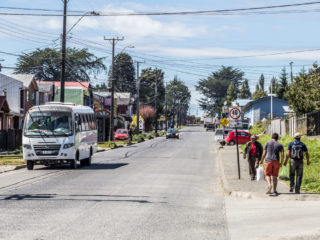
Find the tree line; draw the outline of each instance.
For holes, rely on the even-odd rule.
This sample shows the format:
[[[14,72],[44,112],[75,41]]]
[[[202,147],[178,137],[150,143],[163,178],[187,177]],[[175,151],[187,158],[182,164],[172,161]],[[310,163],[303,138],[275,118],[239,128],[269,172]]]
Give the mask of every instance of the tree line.
[[[148,117],[152,113],[153,118],[166,114],[173,122],[176,118],[179,124],[185,123],[191,98],[191,94],[185,83],[176,76],[165,86],[163,70],[156,68],[146,68],[142,69],[138,80],[140,87],[140,96],[139,101],[142,107],[141,113],[147,112]],[[110,89],[111,85],[112,71],[111,65],[107,73],[107,67],[104,63],[105,58],[98,58],[86,49],[68,48],[66,58],[66,81],[87,82],[101,73],[106,72],[108,76],[108,82],[92,86],[93,89]],[[15,73],[30,74],[35,74],[37,80],[46,81],[60,81],[61,73],[61,54],[59,50],[51,48],[37,49],[30,53],[19,56],[17,61]],[[130,92],[132,97],[137,97],[137,85],[136,72],[133,59],[129,54],[121,52],[115,56],[114,63],[114,71],[113,75],[114,81],[114,87],[116,92]]]
[[[213,116],[217,113],[221,113],[223,105],[226,101],[229,106],[235,99],[257,99],[265,97],[270,93],[274,94],[279,98],[288,100],[290,106],[296,114],[301,115],[316,110],[320,110],[320,69],[315,63],[312,68],[307,72],[303,69],[300,71],[299,75],[294,77],[290,84],[288,80],[288,74],[285,67],[283,67],[278,78],[274,76],[271,79],[268,90],[265,89],[265,78],[262,73],[255,87],[255,91],[251,93],[248,79],[244,78],[245,73],[239,69],[229,66],[221,66],[221,68],[216,71],[211,73],[207,78],[199,80],[196,86],[196,90],[200,92],[203,96],[199,101],[199,105],[204,111]]]

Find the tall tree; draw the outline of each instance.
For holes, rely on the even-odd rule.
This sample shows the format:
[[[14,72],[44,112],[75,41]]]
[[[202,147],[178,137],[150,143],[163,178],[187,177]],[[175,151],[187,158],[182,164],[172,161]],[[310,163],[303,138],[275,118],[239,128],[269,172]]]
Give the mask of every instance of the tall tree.
[[[264,91],[265,79],[264,75],[262,73],[259,79],[259,88],[263,90],[261,91]]]
[[[278,81],[276,77],[272,77],[269,88],[269,93],[273,93],[273,94],[277,92],[278,90],[278,85],[279,87],[278,82]]]
[[[288,89],[288,81],[287,77],[288,75],[286,71],[286,69],[287,68],[283,67],[281,72],[279,86],[277,90],[277,97],[284,99],[286,99],[285,96],[285,94]]]
[[[255,91],[257,91],[261,88],[259,88],[259,84],[257,82]]]
[[[299,73],[299,76],[295,76],[293,83],[289,86],[285,97],[288,99],[290,107],[294,110],[295,113],[299,115],[308,113],[315,110],[320,110],[320,87],[319,89],[320,83],[320,72],[316,70],[318,66],[315,63],[309,74]]]
[[[211,115],[214,115],[214,113],[220,113],[223,103],[226,99],[228,87],[229,87],[230,83],[234,83],[237,89],[237,94],[240,83],[241,84],[244,73],[240,70],[229,66],[229,67],[222,66],[220,69],[213,73],[205,79],[199,80],[196,86],[196,90],[200,92],[204,96],[199,100],[199,104],[201,108]]]
[[[230,83],[230,84],[227,91],[227,99],[229,106],[237,97],[237,89],[235,84],[234,83]]]
[[[189,105],[191,98],[191,94],[187,86],[176,76],[175,76],[173,80],[166,86],[166,98],[168,111],[167,113],[169,118],[174,118],[176,115],[178,118],[178,123],[180,126],[182,122],[186,120],[189,107]]]
[[[252,94],[252,99],[257,99],[262,98],[267,96],[267,95],[266,91],[261,90],[263,89],[259,89]]]
[[[51,48],[46,48],[44,49],[37,49],[32,52],[18,57],[17,67],[15,73],[31,74],[35,74],[36,78],[43,81],[60,81],[61,75],[61,53],[59,50]],[[94,55],[90,53],[85,49],[67,48],[66,53],[66,81],[90,81],[90,75],[97,75],[102,71],[106,70],[106,66],[103,63],[103,58],[98,58]]]
[[[244,80],[241,86],[239,98],[242,99],[247,99],[251,98],[251,94],[252,95],[249,87],[248,80],[249,79],[244,79]]]
[[[133,96],[136,92],[135,71],[132,58],[129,54],[125,53],[120,53],[115,56],[114,65],[114,86],[117,91],[124,92],[130,92]],[[112,66],[110,66],[109,71],[109,87],[111,87],[111,82]]]
[[[140,102],[146,105],[156,106],[155,105],[155,99],[157,99],[157,110],[159,114],[163,113],[163,109],[165,97],[164,77],[164,73],[161,69],[157,69],[147,68],[146,69],[142,69],[140,76]]]

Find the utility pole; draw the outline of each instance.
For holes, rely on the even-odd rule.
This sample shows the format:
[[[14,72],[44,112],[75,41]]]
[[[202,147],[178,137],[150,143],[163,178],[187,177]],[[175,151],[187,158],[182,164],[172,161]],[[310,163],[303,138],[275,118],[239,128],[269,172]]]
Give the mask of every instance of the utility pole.
[[[140,88],[139,71],[139,64],[141,63],[145,63],[143,62],[136,61],[137,67],[136,80],[137,96],[137,107],[136,105],[137,123],[136,134],[139,134],[140,132],[139,124],[140,118],[139,120],[140,110],[140,101],[139,103],[140,95]]]
[[[114,123],[114,80],[115,82],[114,75],[114,61],[115,45],[117,42],[125,40],[124,39],[124,37],[120,38],[119,37],[115,38],[111,38],[109,39],[105,37],[104,36],[104,40],[106,40],[111,41],[112,45],[112,60],[111,79],[111,113],[110,122],[109,137],[109,141],[113,141]]]
[[[166,132],[168,129],[168,125],[167,112],[167,106],[168,108],[167,103],[167,82],[165,82],[165,128]]]
[[[155,128],[155,132],[157,135],[158,121],[158,114],[157,105],[157,101],[158,85],[158,73],[156,73],[155,90],[155,102],[156,118]]]
[[[293,78],[292,67],[293,62],[290,62],[291,74],[291,84],[293,82]]]
[[[60,88],[60,102],[64,102],[65,98],[65,76],[66,58],[66,24],[67,18],[67,6],[68,0],[64,0],[64,9],[63,24],[63,28],[62,43],[62,47],[61,52],[62,56],[61,69],[61,78],[60,83],[61,81]]]

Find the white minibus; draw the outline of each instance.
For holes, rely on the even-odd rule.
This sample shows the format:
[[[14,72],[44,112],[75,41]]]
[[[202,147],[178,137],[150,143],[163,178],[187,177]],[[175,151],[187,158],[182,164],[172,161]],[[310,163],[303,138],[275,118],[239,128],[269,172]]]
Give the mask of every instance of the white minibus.
[[[50,166],[58,164],[70,164],[70,168],[77,168],[79,162],[81,166],[91,165],[91,157],[97,150],[97,133],[96,120],[94,112],[90,107],[77,105],[70,103],[50,102],[44,105],[35,106],[30,109],[26,115],[24,123],[22,144],[23,142],[23,158],[27,161],[27,170],[32,170],[35,164]]]

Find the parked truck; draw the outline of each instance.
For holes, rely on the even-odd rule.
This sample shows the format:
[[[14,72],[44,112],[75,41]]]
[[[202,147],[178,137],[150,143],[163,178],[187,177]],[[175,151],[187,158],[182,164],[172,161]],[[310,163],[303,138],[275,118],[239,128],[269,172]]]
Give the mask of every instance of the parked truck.
[[[205,117],[204,120],[204,128],[206,128],[208,123],[213,123],[213,118],[211,117]]]

